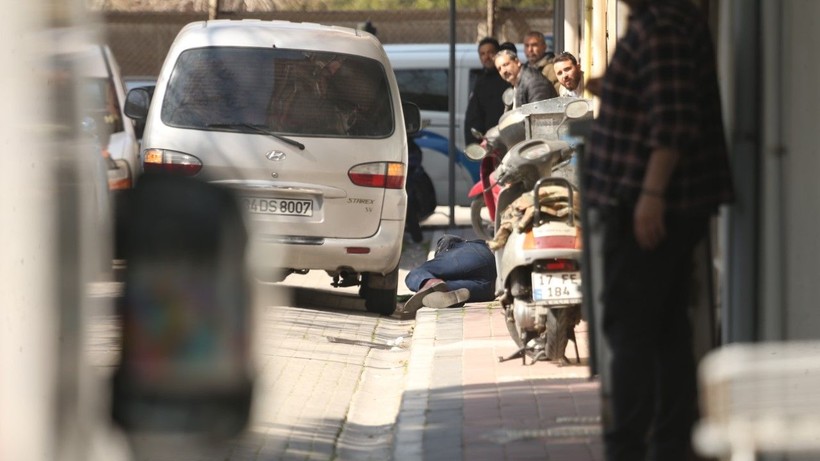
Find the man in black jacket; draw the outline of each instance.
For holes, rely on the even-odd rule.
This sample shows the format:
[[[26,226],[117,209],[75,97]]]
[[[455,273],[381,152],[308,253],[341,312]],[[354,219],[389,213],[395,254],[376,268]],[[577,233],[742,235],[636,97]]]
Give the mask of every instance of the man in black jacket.
[[[481,141],[472,136],[471,131],[472,127],[484,134],[490,128],[498,124],[498,120],[504,111],[504,107],[501,96],[510,85],[501,78],[494,64],[494,58],[499,49],[499,44],[497,40],[491,37],[486,37],[478,43],[478,53],[483,67],[475,82],[470,97],[465,117],[465,144],[476,143]]]

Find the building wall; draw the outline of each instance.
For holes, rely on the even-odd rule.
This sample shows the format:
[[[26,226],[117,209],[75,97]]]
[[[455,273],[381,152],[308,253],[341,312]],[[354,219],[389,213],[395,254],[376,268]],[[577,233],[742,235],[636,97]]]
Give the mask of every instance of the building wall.
[[[820,146],[817,135],[820,118],[820,62],[817,51],[820,47],[820,29],[816,27],[820,14],[820,2],[813,0],[764,0],[763,8],[775,8],[761,15],[778,21],[779,27],[764,28],[763,49],[771,42],[780,45],[765,57],[767,105],[763,114],[767,135],[763,148],[764,161],[763,186],[768,198],[763,216],[766,227],[773,234],[764,239],[766,255],[776,251],[783,252],[782,264],[771,267],[764,262],[764,286],[775,285],[781,279],[782,293],[779,297],[769,296],[764,307],[764,319],[781,324],[785,339],[820,338],[820,244],[817,237],[820,233]],[[773,331],[766,331],[768,339],[778,339]]]
[[[820,91],[816,82],[820,76],[820,60],[817,56],[820,36],[816,23],[820,16],[820,3],[812,0],[722,0],[718,36],[724,106],[738,198],[731,208],[726,235],[726,276],[728,286],[724,297],[727,307],[722,320],[726,328],[724,342],[820,339],[820,310],[817,305],[820,297],[820,248],[816,236],[820,230],[820,182],[816,180],[820,165],[815,133],[820,119]],[[749,130],[750,122],[758,125],[756,130]]]

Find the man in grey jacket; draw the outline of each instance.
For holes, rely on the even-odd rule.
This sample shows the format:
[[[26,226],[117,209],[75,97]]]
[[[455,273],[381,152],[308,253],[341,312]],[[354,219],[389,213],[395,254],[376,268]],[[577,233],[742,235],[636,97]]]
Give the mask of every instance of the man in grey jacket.
[[[508,50],[501,50],[496,54],[495,61],[495,65],[503,79],[512,85],[515,93],[513,108],[516,108],[525,104],[559,96],[554,88],[546,78],[537,69],[524,67],[515,53]]]

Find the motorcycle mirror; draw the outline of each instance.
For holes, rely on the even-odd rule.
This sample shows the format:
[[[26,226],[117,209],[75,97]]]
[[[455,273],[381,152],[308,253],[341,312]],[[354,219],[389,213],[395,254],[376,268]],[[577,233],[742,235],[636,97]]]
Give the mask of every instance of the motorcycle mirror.
[[[564,110],[564,117],[556,129],[555,132],[559,134],[565,134],[562,129],[567,121],[583,118],[591,111],[590,103],[588,100],[580,99],[571,101],[567,104]]]
[[[587,114],[590,110],[589,101],[582,99],[578,99],[568,103],[565,109],[565,113],[567,118],[572,119],[576,119],[581,118]]]
[[[514,102],[514,90],[511,88],[507,88],[502,94],[502,100],[506,107],[507,106],[512,107]]]
[[[481,145],[473,143],[465,147],[465,154],[469,159],[477,161],[480,160],[486,156],[487,152]]]

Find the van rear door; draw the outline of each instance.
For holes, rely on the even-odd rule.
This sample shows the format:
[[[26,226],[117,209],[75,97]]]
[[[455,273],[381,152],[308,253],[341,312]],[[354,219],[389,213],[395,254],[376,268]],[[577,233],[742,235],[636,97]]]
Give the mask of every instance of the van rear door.
[[[303,50],[247,47],[205,47],[191,49],[181,53],[170,77],[161,110],[161,120],[170,133],[151,137],[154,145],[161,138],[166,149],[178,149],[196,157],[202,162],[201,174],[209,180],[231,185],[235,188],[251,218],[255,230],[263,234],[298,236],[313,238],[364,238],[375,234],[379,227],[386,188],[404,188],[404,136],[396,136],[396,111],[384,67],[376,60],[354,55]]]

